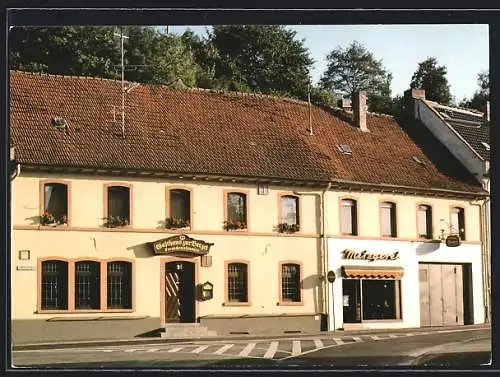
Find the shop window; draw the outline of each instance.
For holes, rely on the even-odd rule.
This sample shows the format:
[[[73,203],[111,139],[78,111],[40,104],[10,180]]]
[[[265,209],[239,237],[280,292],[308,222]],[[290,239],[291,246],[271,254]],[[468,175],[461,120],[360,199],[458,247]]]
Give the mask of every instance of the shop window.
[[[130,191],[129,187],[119,186],[109,186],[107,189],[107,196],[108,211],[106,220],[106,225],[109,227],[116,227],[125,226],[130,224]]]
[[[68,310],[68,263],[64,261],[52,260],[42,261],[41,286],[41,310]]]
[[[130,262],[116,261],[114,262],[108,262],[107,267],[107,305],[108,309],[132,309],[132,266]]]
[[[459,207],[454,207],[453,209],[452,207],[451,222],[451,233],[460,235],[461,240],[465,240],[465,224],[464,209]]]
[[[301,302],[300,277],[300,265],[296,264],[282,264],[281,269],[281,300],[285,302]]]
[[[232,192],[227,194],[227,218],[224,226],[226,230],[245,229],[247,228],[247,198],[245,194],[236,192]]]
[[[343,235],[358,235],[357,224],[357,204],[356,200],[348,199],[343,199],[341,202],[341,223],[342,231],[341,229]]]
[[[178,189],[171,189],[169,197],[170,203],[170,212],[169,217],[166,222],[167,228],[178,228],[189,227],[191,222],[190,215],[191,211],[190,204],[190,191],[186,190]]]
[[[385,202],[380,204],[380,210],[381,232],[382,237],[397,237],[396,214],[396,207],[395,203]]]
[[[44,205],[43,212],[41,216],[41,225],[60,224],[67,224],[68,220],[68,188],[66,184],[56,183],[48,183],[44,185]]]
[[[228,266],[228,302],[248,302],[248,277],[247,273],[248,269],[247,264],[241,263],[229,263]]]
[[[93,261],[80,261],[75,263],[75,309],[100,309],[100,263]]]
[[[349,323],[360,322],[364,320],[394,320],[401,319],[401,309],[400,304],[401,300],[400,289],[400,280],[393,279],[391,280],[366,279],[343,279],[343,300],[344,322]]]
[[[418,205],[418,211],[417,215],[418,219],[418,238],[432,239],[432,208],[427,205]]]

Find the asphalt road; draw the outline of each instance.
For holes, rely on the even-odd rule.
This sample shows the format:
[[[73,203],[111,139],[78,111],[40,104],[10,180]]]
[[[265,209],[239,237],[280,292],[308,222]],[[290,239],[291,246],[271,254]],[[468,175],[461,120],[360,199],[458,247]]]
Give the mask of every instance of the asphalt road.
[[[405,367],[444,367],[471,368],[488,362],[490,358],[490,331],[483,329],[465,331],[446,330],[420,333],[407,333],[352,336],[334,334],[308,338],[287,338],[279,339],[202,341],[183,343],[164,343],[140,345],[126,345],[72,348],[29,350],[13,351],[13,366],[20,368],[89,368],[194,369],[313,369],[360,368],[373,367],[382,368],[398,366]]]

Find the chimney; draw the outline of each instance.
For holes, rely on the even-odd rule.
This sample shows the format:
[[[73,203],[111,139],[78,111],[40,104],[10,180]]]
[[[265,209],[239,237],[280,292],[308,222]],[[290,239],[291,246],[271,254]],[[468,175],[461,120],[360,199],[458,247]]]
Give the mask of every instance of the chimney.
[[[338,100],[338,106],[342,108],[344,111],[348,112],[352,111],[352,108],[351,99],[345,98],[343,98]]]
[[[360,91],[354,93],[352,97],[352,101],[353,115],[354,125],[360,129],[361,131],[368,132],[367,124],[366,119],[367,121],[367,111],[366,100],[367,98],[366,91]]]
[[[489,99],[486,103],[486,113],[484,115],[487,121],[490,122],[490,102]]]

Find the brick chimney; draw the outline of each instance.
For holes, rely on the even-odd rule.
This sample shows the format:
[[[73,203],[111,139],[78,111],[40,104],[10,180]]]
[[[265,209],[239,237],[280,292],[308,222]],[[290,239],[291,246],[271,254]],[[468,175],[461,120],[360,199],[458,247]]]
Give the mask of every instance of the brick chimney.
[[[367,127],[367,109],[366,102],[367,98],[366,91],[360,91],[354,93],[352,97],[352,102],[353,116],[354,126],[358,128],[362,131],[367,132],[369,131]]]

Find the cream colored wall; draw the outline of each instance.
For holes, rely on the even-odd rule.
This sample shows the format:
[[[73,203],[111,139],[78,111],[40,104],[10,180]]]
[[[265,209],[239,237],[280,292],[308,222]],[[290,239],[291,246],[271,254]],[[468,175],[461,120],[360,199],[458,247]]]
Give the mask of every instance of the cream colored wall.
[[[458,200],[407,195],[384,194],[367,192],[362,193],[356,192],[339,192],[329,191],[324,198],[327,204],[326,223],[327,233],[331,237],[340,235],[340,217],[339,198],[346,196],[358,200],[358,234],[360,238],[380,238],[380,228],[379,205],[380,201],[391,201],[396,203],[396,210],[398,239],[417,240],[417,204],[422,203],[432,205],[433,229],[434,240],[440,237],[440,228],[445,228],[446,233],[451,220],[451,207],[456,206],[465,208],[466,236],[466,241],[480,242],[480,222],[478,206],[472,205],[466,200]]]

